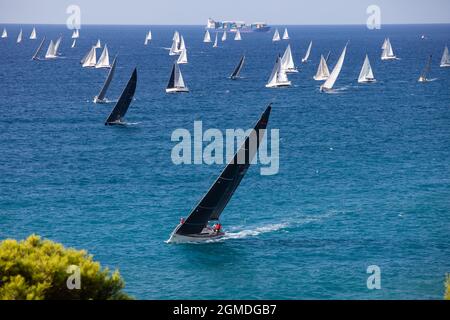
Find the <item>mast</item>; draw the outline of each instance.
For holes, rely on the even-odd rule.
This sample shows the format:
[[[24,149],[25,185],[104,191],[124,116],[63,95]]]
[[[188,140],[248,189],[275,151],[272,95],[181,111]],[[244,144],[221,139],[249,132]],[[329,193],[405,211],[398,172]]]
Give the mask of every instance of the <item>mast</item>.
[[[43,39],[42,39],[40,44],[34,54],[32,58],[32,60],[38,60],[38,55],[41,50],[42,47],[45,41],[45,37],[44,35]]]
[[[271,105],[270,103],[256,124],[251,134],[249,135],[236,153],[234,157],[227,165],[205,195],[202,198],[186,219],[184,223],[180,224],[173,233],[180,235],[191,235],[200,234],[210,221],[218,220],[221,214],[235,192],[246,173],[252,161],[258,150],[266,130],[271,110]],[[256,146],[252,142],[256,141]]]
[[[107,77],[100,92],[94,99],[94,103],[100,103],[104,101],[106,93],[108,89],[114,75],[116,66],[116,60],[117,56],[116,56],[113,61],[111,68],[108,73]]]
[[[230,77],[230,79],[234,80],[238,78],[239,78],[240,71],[242,70],[245,59],[245,55],[243,55],[240,60],[238,64],[233,72]]]
[[[217,48],[218,46],[218,34],[216,31],[215,38],[215,42],[214,40],[213,48]]]
[[[75,39],[77,38],[73,39],[73,44],[72,42],[71,48],[75,48],[77,39]]]
[[[59,54],[58,51],[59,51],[59,47],[61,43],[62,39],[61,35],[57,40],[55,44],[54,50],[54,54],[55,56]]]
[[[282,68],[285,72],[289,73],[293,73],[298,72],[296,69],[293,59],[291,48],[289,43],[285,51],[281,60]]]
[[[228,32],[224,31],[221,39],[223,43],[225,40],[226,42],[227,37],[227,33]]]
[[[96,54],[96,46],[93,46],[90,51],[88,55],[84,60],[82,67],[95,67],[97,63]]]
[[[130,105],[132,100],[135,93],[137,81],[137,69],[135,68],[126,86],[119,99],[108,118],[106,120],[105,125],[123,124],[123,119]]]
[[[56,58],[55,44],[54,43],[52,39],[51,41],[48,48],[46,53],[45,58],[48,59]]]

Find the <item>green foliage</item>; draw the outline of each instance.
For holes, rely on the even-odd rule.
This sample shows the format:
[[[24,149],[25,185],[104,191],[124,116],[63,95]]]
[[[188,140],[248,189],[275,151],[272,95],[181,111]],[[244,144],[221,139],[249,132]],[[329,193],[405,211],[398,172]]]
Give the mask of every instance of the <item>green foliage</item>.
[[[131,299],[122,291],[125,285],[117,270],[111,274],[107,268],[102,269],[98,262],[93,261],[92,255],[83,250],[67,249],[60,244],[47,240],[43,240],[38,236],[32,235],[27,239],[19,242],[15,240],[9,239],[0,242],[0,300],[9,300],[13,299],[28,300],[55,299]],[[67,280],[73,274],[67,272],[70,265],[78,266],[80,273],[80,289],[68,289]]]
[[[450,274],[447,274],[446,277],[446,284],[445,282],[446,289],[444,299],[446,300],[450,300]]]

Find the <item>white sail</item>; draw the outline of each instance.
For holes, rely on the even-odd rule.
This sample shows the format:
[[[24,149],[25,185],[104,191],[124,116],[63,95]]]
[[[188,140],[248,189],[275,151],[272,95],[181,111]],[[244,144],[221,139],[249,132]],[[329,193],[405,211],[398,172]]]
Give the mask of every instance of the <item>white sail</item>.
[[[78,29],[75,29],[73,32],[71,37],[73,38],[71,39],[75,39],[79,38],[79,34]]]
[[[447,46],[445,46],[445,47],[441,61],[440,66],[441,67],[450,67],[450,60],[449,51]]]
[[[75,39],[77,38],[73,39],[73,44],[72,42],[71,48],[75,48],[77,39]]]
[[[187,92],[189,91],[184,82],[184,80],[180,70],[179,65],[175,63],[172,70],[171,78],[167,87],[166,90],[167,93],[183,92]]]
[[[312,41],[310,41],[310,43],[308,47],[307,51],[303,59],[302,58],[302,63],[306,63],[308,60],[311,52],[312,46]]]
[[[284,72],[289,73],[294,73],[298,72],[298,71],[295,66],[291,50],[290,44],[289,44],[286,49],[281,59],[281,67]]]
[[[96,54],[96,46],[93,46],[88,54],[84,60],[82,67],[95,67],[97,63]]]
[[[57,58],[55,47],[53,40],[51,40],[49,46],[45,55],[46,60],[47,59],[50,59]]]
[[[173,36],[172,41],[176,41],[178,43],[180,40],[180,35],[178,31],[175,31]]]
[[[237,32],[236,32],[234,40],[237,41],[238,41],[242,40],[240,31],[238,29]]]
[[[343,50],[333,70],[328,78],[325,82],[321,87],[321,91],[331,90],[333,87],[341,71],[345,58],[347,48],[347,44]]]
[[[109,53],[106,43],[102,52],[102,53],[95,66],[95,68],[110,68],[111,66],[109,60]]]
[[[187,51],[185,48],[181,53],[177,61],[177,64],[187,64],[188,62],[187,55]]]
[[[33,27],[33,29],[30,35],[29,39],[31,40],[35,40],[37,39],[37,35],[35,27]]]
[[[145,39],[145,40],[144,44],[147,45],[152,39],[152,35],[151,31],[149,31],[146,36]]]
[[[101,47],[101,43],[99,38],[95,46],[96,49],[100,49]]]
[[[278,55],[275,65],[269,78],[269,80],[267,84],[266,85],[267,88],[272,88],[286,86],[290,86],[291,82],[288,80],[286,72],[282,69],[282,62],[280,57]]]
[[[16,41],[17,43],[21,43],[22,41],[22,32],[23,34],[22,30],[23,29],[21,29]]]
[[[272,41],[275,42],[279,41],[281,40],[280,35],[278,29],[276,29],[273,36]]]
[[[381,47],[382,50],[385,50],[387,46],[387,39],[386,37]]]
[[[223,43],[225,40],[226,42],[227,37],[227,33],[228,32],[224,31],[221,39]]]
[[[330,75],[326,60],[325,59],[322,54],[321,57],[317,72],[316,74],[313,78],[317,81],[322,81],[328,79],[329,75]]]
[[[282,39],[284,40],[288,40],[290,39],[287,28],[285,28]]]
[[[388,39],[387,37],[385,49],[384,48],[382,54],[381,59],[384,60],[392,60],[396,59],[396,57],[393,50],[389,37]]]
[[[206,43],[212,42],[211,41],[211,39],[210,34],[208,30],[206,30],[204,36],[203,42]]]
[[[218,34],[216,31],[215,38],[215,42],[214,40],[213,48],[217,48],[218,46]]]
[[[178,52],[180,55],[182,51],[185,50],[186,50],[186,46],[185,43],[184,38],[181,34],[180,39],[180,40],[178,48]]]
[[[56,42],[55,45],[55,55],[59,55],[59,49],[62,39],[62,37],[59,37]]]
[[[361,70],[358,78],[358,82],[361,83],[366,83],[375,82],[375,79],[373,73],[367,53]]]
[[[175,38],[172,42],[172,45],[169,52],[169,55],[172,56],[180,54],[178,47],[179,45],[179,40],[178,42]]]
[[[1,38],[7,38],[8,36],[6,28],[4,28],[2,33]]]

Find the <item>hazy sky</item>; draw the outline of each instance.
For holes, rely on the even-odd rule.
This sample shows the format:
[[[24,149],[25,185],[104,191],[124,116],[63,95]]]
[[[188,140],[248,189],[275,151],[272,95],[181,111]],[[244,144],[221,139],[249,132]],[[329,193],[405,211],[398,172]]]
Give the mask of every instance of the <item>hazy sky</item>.
[[[366,9],[370,4],[378,5],[381,9],[381,23],[450,23],[450,0],[315,0],[226,0],[222,1],[210,0],[127,0],[120,1],[108,0],[0,0],[0,23],[34,23],[65,24],[67,18],[66,9],[71,4],[78,5],[81,9],[81,24],[205,24],[208,16],[218,20],[241,20],[249,23],[257,21],[263,21],[272,24],[365,24],[367,19]]]

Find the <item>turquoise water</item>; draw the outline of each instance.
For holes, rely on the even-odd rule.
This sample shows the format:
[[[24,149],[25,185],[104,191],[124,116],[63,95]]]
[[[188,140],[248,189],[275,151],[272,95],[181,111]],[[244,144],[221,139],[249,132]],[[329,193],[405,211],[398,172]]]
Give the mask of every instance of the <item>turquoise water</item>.
[[[312,299],[391,299],[442,298],[444,274],[450,271],[450,69],[437,68],[444,46],[450,42],[450,25],[428,26],[385,26],[382,30],[370,31],[362,26],[289,27],[291,47],[297,64],[313,39],[312,61],[300,67],[300,73],[291,76],[292,88],[274,90],[264,88],[277,54],[283,52],[287,42],[271,43],[272,34],[243,34],[241,42],[229,41],[214,49],[202,43],[203,27],[152,27],[154,41],[147,47],[142,46],[147,27],[84,26],[77,47],[70,50],[70,31],[61,26],[37,26],[38,35],[54,39],[63,33],[62,58],[54,61],[31,62],[30,58],[39,42],[26,40],[20,46],[14,43],[20,26],[7,26],[11,38],[0,41],[0,155],[0,238],[23,238],[32,233],[90,252],[104,265],[119,269],[127,283],[126,292],[143,299],[201,298]],[[221,170],[221,165],[174,165],[171,161],[171,132],[178,128],[193,129],[194,120],[202,120],[204,128],[250,128],[270,101],[275,102],[268,127],[280,129],[280,173],[273,176],[260,176],[258,165],[251,168],[222,216],[222,224],[230,236],[220,243],[201,245],[170,245],[165,243],[180,217],[187,215]],[[108,97],[118,97],[135,65],[138,69],[138,84],[135,99],[127,115],[128,121],[138,123],[126,128],[106,127],[102,124],[113,106],[91,104],[108,71],[80,68],[79,61],[98,38],[107,43],[112,56],[119,52],[118,67]],[[164,91],[173,61],[164,48],[169,47],[175,28],[183,34],[188,48],[189,64],[180,66],[191,93],[183,95],[166,95]],[[333,67],[346,41],[350,40],[347,57],[334,94],[320,94],[318,82],[313,79],[321,53],[332,52],[329,63]],[[356,82],[366,51],[369,55],[378,83],[361,86]],[[382,268],[381,290],[368,290],[366,268],[374,264]],[[385,36],[389,36],[400,61],[380,62],[381,44]],[[420,85],[417,80],[429,54],[435,56],[430,76],[434,81]],[[226,79],[244,51],[247,57],[240,81]],[[23,26],[26,35],[33,26]],[[419,40],[424,33],[428,40]]]

